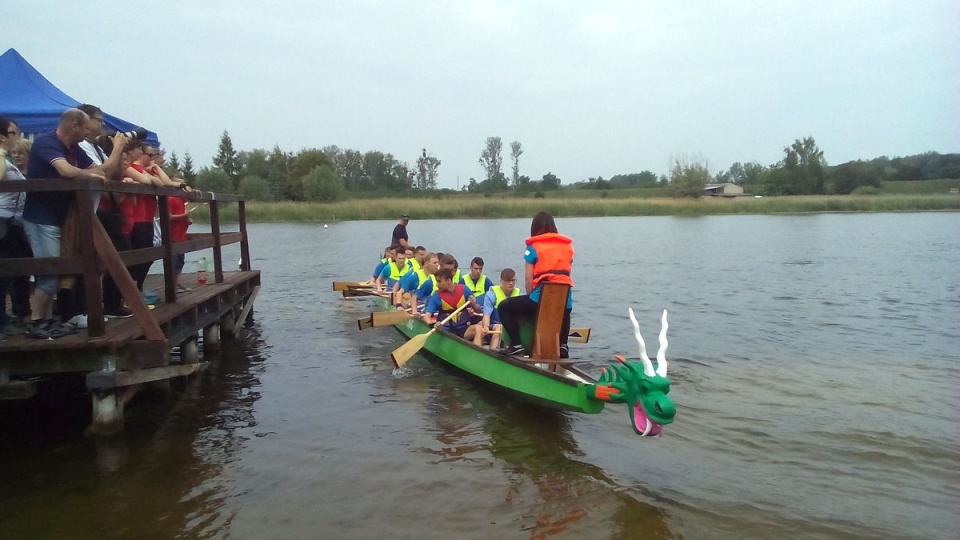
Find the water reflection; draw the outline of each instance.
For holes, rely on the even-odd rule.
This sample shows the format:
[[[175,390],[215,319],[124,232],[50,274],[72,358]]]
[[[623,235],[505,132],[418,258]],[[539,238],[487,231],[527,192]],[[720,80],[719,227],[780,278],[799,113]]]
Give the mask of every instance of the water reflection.
[[[239,428],[256,424],[251,410],[259,395],[250,389],[258,387],[261,369],[256,354],[257,331],[254,327],[242,341],[228,342],[203,375],[141,390],[127,407],[125,432],[112,437],[84,438],[81,433],[89,421],[89,399],[81,383],[59,381],[33,401],[2,405],[5,431],[0,450],[0,475],[0,538],[86,538],[177,537],[206,538],[223,537],[233,516],[222,511],[230,490],[217,480],[225,464],[233,460],[245,440],[235,434]],[[18,419],[30,418],[28,425],[17,425]]]
[[[477,381],[466,380],[452,369],[442,369],[423,379],[432,387],[426,408],[436,428],[434,437],[439,445],[421,450],[437,457],[436,463],[453,463],[480,468],[489,467],[491,456],[505,476],[503,498],[504,512],[510,516],[515,526],[533,539],[558,538],[585,538],[603,530],[614,538],[675,538],[668,526],[665,513],[657,507],[639,500],[595,466],[578,459],[582,454],[572,434],[570,414],[529,406],[484,386]]]

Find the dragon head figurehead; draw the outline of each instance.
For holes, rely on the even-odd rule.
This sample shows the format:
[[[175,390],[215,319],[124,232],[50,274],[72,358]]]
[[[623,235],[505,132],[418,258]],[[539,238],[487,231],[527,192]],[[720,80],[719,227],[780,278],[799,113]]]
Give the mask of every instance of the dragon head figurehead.
[[[666,310],[663,311],[656,370],[646,352],[646,347],[632,309],[629,309],[629,314],[640,349],[639,361],[616,356],[620,363],[604,370],[597,383],[593,387],[592,397],[605,401],[627,404],[629,413],[634,430],[642,436],[660,435],[663,425],[671,423],[675,415],[675,405],[668,396],[670,383],[666,376],[668,364],[665,357],[667,346],[666,332],[668,327]]]

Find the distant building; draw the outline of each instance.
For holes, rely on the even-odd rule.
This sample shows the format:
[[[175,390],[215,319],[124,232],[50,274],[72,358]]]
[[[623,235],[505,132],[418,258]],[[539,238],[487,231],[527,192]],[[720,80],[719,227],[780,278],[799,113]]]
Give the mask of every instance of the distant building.
[[[719,184],[707,184],[704,189],[705,193],[712,196],[716,196],[735,197],[744,195],[744,191],[742,187],[733,183],[721,183]]]

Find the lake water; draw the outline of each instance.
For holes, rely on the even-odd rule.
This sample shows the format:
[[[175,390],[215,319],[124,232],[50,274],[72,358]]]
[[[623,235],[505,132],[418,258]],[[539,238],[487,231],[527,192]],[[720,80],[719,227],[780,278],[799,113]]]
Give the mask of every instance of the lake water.
[[[596,373],[617,354],[638,354],[626,312],[632,306],[654,351],[661,309],[669,309],[672,396],[678,407],[676,420],[659,439],[634,436],[624,408],[611,406],[601,415],[556,414],[525,406],[422,356],[394,375],[388,354],[403,341],[392,328],[357,330],[356,320],[370,313],[370,300],[342,298],[330,290],[331,281],[366,279],[392,229],[393,222],[355,222],[314,225],[267,224],[250,226],[253,266],[262,270],[264,287],[255,304],[256,322],[222,349],[203,376],[178,383],[167,393],[142,392],[128,408],[126,433],[106,440],[80,436],[90,404],[81,384],[56,383],[67,404],[40,396],[30,402],[0,405],[5,430],[0,447],[0,538],[958,538],[960,530],[960,213],[558,219],[559,230],[575,239],[576,302],[572,325],[593,328],[589,344],[572,344],[572,353]],[[475,254],[483,256],[490,276],[508,265],[522,271],[521,254],[530,220],[411,221],[411,241],[457,255],[463,268]]]

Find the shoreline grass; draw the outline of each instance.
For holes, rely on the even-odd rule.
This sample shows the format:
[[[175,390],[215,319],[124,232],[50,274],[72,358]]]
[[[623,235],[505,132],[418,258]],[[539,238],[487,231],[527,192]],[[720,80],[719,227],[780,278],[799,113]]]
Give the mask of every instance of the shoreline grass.
[[[753,198],[749,197],[728,198],[704,197],[697,199],[657,198],[607,198],[598,196],[575,198],[520,198],[507,195],[490,197],[457,194],[439,198],[433,197],[398,199],[389,198],[341,201],[334,203],[280,202],[246,202],[246,214],[248,223],[293,222],[329,222],[364,220],[395,220],[402,213],[408,213],[415,219],[493,219],[529,217],[540,211],[547,211],[558,217],[654,216],[674,215],[679,216],[865,212],[960,211],[960,196],[953,194],[826,195]],[[237,222],[237,205],[229,204],[221,208],[220,215],[224,222]],[[209,214],[205,206],[190,214],[196,222],[209,222]]]

